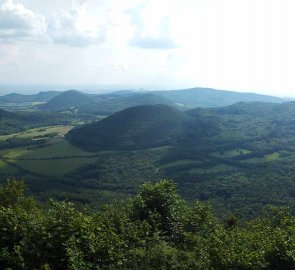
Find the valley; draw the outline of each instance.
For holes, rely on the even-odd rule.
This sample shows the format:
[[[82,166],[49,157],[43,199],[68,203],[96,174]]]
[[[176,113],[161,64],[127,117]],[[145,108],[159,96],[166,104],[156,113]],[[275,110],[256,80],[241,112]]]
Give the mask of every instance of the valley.
[[[30,128],[18,132],[0,136],[1,151],[0,171],[1,179],[12,178],[24,179],[33,194],[42,202],[51,197],[89,204],[94,208],[99,208],[104,203],[128,197],[137,192],[137,188],[146,181],[156,181],[162,179],[173,179],[177,184],[181,194],[190,201],[197,199],[209,202],[219,217],[231,213],[244,218],[257,215],[267,204],[295,206],[294,162],[295,156],[293,119],[295,108],[295,103],[290,102],[281,104],[255,102],[257,103],[241,103],[219,108],[200,108],[184,111],[180,111],[168,105],[142,105],[124,110],[104,118],[93,118],[85,123],[85,118],[76,115],[68,121],[67,125],[48,125]]]
[[[15,0],[0,0],[0,270],[295,270],[295,78],[294,73],[295,51],[295,1],[242,1],[140,0],[134,1],[112,0],[98,1],[76,0],[59,1]]]

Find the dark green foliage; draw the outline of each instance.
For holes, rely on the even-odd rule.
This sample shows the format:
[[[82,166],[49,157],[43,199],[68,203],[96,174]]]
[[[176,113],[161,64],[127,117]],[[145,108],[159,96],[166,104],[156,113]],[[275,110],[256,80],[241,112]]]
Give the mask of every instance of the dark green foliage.
[[[183,135],[186,136],[185,132],[189,132],[191,126],[186,124],[192,118],[166,105],[142,105],[144,106],[133,107],[114,114],[100,121],[77,128],[68,133],[67,137],[71,142],[80,146],[88,150],[103,150],[107,149],[122,150],[130,150],[155,147],[166,145],[175,145]],[[197,126],[194,132],[198,132]]]
[[[160,181],[154,185],[150,182],[143,185],[141,190],[137,196],[133,199],[132,210],[133,219],[137,220],[146,221],[150,226],[153,232],[160,231],[162,236],[166,236],[174,240],[181,237],[182,232],[188,210],[186,203],[176,194],[176,187],[174,183],[170,181]]]
[[[264,150],[257,151],[253,157],[270,153],[272,151],[282,150],[282,147],[274,149],[268,142],[272,139],[280,139],[284,136],[294,136],[291,126],[295,123],[291,121],[293,114],[289,107],[295,108],[295,103],[287,103],[278,105],[271,103],[241,103],[222,108],[206,109],[196,109],[186,112],[180,112],[166,105],[146,105],[129,108],[120,112],[114,114],[98,122],[86,125],[73,130],[68,137],[70,141],[89,150],[96,150],[111,149],[115,150],[122,149],[128,150],[159,146],[176,145],[182,148],[187,146],[193,150],[210,151],[222,151],[234,148],[243,147],[251,150],[257,146],[257,141],[263,146]]]
[[[159,168],[156,174],[175,179],[179,185],[181,194],[192,201],[196,198],[209,201],[213,204],[217,214],[224,213],[233,213],[239,216],[254,216],[264,206],[268,204],[281,205],[290,205],[294,210],[295,200],[295,187],[293,179],[294,171],[294,156],[295,102],[279,104],[254,102],[256,103],[239,103],[227,107],[206,109],[196,109],[185,112],[180,112],[165,105],[141,106],[130,108],[110,116],[101,121],[74,129],[69,133],[67,138],[77,145],[91,151],[96,150],[138,150],[137,155],[144,154],[144,149],[154,147],[172,146],[158,153],[158,157],[151,160],[154,167]],[[111,177],[105,177],[100,172],[99,165],[90,171],[98,178],[100,183],[105,178],[109,181]],[[126,184],[126,179],[135,184],[129,177],[125,179],[129,167],[126,163],[126,169],[123,174],[118,170],[112,175],[121,175],[120,180]],[[81,174],[84,180],[91,178],[86,169]],[[130,167],[134,170],[132,163],[128,163]]]
[[[280,269],[289,270],[294,269],[295,263],[295,219],[287,209],[270,208],[261,217],[243,224],[229,227],[225,226],[214,217],[207,206],[197,201],[194,205],[190,206],[176,194],[176,185],[171,181],[162,180],[154,185],[150,183],[143,185],[137,196],[126,201],[108,205],[99,212],[90,213],[85,209],[78,210],[72,203],[51,201],[46,209],[38,208],[32,199],[25,196],[23,183],[11,181],[0,187],[0,269],[135,269],[183,269],[218,270],[239,269],[268,270]]]
[[[67,134],[67,138],[73,143],[90,151],[101,150],[133,150],[151,148],[155,147],[180,145],[192,143],[199,143],[202,138],[210,134],[211,136],[217,132],[208,128],[212,123],[206,119],[197,118],[185,113],[179,111],[167,105],[144,105],[133,107],[114,114],[100,121],[79,127],[73,130]]]
[[[56,113],[46,112],[9,112],[5,110],[0,109],[0,135],[9,134],[19,132],[28,129],[36,127],[44,126],[68,124],[72,122],[74,119],[73,117],[68,115]]]
[[[240,103],[221,108],[199,109],[182,112],[166,105],[141,106],[124,110],[105,119],[74,130],[69,134],[69,138],[78,145],[94,152],[88,153],[68,154],[66,147],[58,155],[54,152],[45,153],[48,145],[64,139],[34,136],[28,139],[15,137],[0,142],[1,151],[0,174],[2,178],[12,176],[24,179],[29,186],[32,193],[41,201],[46,201],[50,196],[59,200],[68,199],[75,202],[92,204],[97,209],[104,203],[112,201],[116,198],[124,198],[136,193],[138,186],[148,180],[155,181],[162,178],[174,179],[178,184],[181,195],[192,203],[196,198],[212,203],[214,213],[220,217],[224,215],[233,214],[239,218],[248,218],[256,216],[265,205],[290,206],[294,212],[295,200],[294,163],[295,139],[295,102],[279,104],[254,102],[255,103]],[[45,124],[55,119],[53,113],[41,114],[22,113],[21,117],[34,119],[34,125]],[[57,164],[62,163],[69,164],[72,160],[78,164],[72,169],[53,177],[48,172],[56,168],[47,164]],[[132,97],[131,92],[102,95],[108,102],[118,96],[122,98]],[[11,126],[2,132],[26,128],[30,124],[13,126],[15,122],[11,118],[5,122]],[[27,154],[21,152],[44,147],[43,156],[34,155],[34,151]],[[10,112],[3,112],[3,118],[18,115]],[[18,152],[18,147],[22,147],[18,154],[12,152]],[[39,170],[43,166],[47,169]],[[102,149],[111,151],[98,151]]]

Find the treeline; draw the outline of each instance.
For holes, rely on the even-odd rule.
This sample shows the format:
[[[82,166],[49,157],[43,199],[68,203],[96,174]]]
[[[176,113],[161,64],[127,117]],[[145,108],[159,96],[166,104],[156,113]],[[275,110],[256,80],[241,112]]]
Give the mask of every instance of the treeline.
[[[59,202],[51,200],[45,208],[40,207],[34,199],[25,195],[26,188],[22,181],[8,181],[0,187],[0,269],[151,269],[198,269],[202,270],[259,269],[291,270],[295,269],[295,217],[286,209],[270,208],[259,218],[243,223],[238,222],[235,217],[231,216],[222,221],[218,220],[211,212],[208,206],[197,201],[191,206],[177,194],[175,185],[172,181],[162,180],[155,184],[149,182],[144,184],[136,196],[126,201],[107,205],[98,212],[93,212],[81,207],[76,207],[70,202]]]

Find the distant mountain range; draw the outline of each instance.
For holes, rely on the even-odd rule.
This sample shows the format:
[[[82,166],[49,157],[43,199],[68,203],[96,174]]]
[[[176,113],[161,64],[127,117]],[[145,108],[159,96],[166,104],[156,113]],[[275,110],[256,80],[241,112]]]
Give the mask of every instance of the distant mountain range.
[[[60,92],[55,91],[43,92],[33,95],[10,94],[0,97],[0,102],[14,103],[35,102],[44,103],[37,105],[39,109],[53,111],[64,111],[73,110],[77,113],[86,114],[95,114],[108,115],[113,113],[130,107],[148,104],[152,105],[159,104],[165,104],[183,110],[199,107],[216,107],[227,106],[239,102],[268,102],[279,103],[284,102],[284,99],[272,96],[249,93],[244,93],[204,88],[194,88],[190,89],[161,91],[149,91],[135,92],[130,90],[120,91],[104,94],[88,94],[75,90]]]
[[[227,106],[239,102],[270,102],[279,103],[283,101],[282,99],[277,97],[258,94],[252,93],[244,93],[231,91],[219,90],[208,88],[191,88],[191,89],[164,91],[157,91],[155,92],[168,99],[174,103],[177,104],[192,108],[199,107],[214,107]]]
[[[35,102],[46,102],[55,97],[56,96],[60,95],[61,92],[55,91],[47,91],[45,92],[40,92],[36,94],[29,95],[25,95],[21,94],[13,93],[2,96],[0,96],[0,102],[12,103],[16,103]]]

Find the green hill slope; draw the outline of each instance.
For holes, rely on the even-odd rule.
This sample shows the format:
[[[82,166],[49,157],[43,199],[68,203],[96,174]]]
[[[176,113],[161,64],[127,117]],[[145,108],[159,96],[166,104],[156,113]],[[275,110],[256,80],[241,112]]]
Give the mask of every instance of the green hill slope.
[[[192,121],[191,117],[172,108],[166,105],[143,105],[141,106],[133,107],[114,114],[106,118],[101,121],[74,129],[68,134],[68,138],[71,142],[89,150],[122,149],[138,149],[162,146],[167,145],[175,145],[189,129],[188,123]]]
[[[273,104],[275,103],[257,103],[239,103],[226,107],[206,109],[196,109],[184,112],[179,111],[167,105],[145,105],[133,107],[114,114],[98,122],[89,124],[75,129],[70,132],[68,136],[69,140],[83,148],[96,150],[111,149],[115,150],[122,149],[130,150],[171,145],[189,146],[193,147],[219,149],[240,143],[244,145],[249,141],[258,143],[259,140],[263,140],[268,135],[270,139],[277,134],[281,136],[288,136],[293,131],[285,128],[286,125],[291,125],[292,120],[289,119],[295,109],[295,103]],[[283,130],[287,133],[283,135]]]
[[[49,110],[58,111],[66,110],[72,107],[77,107],[86,104],[93,103],[93,101],[91,97],[87,94],[74,90],[69,90],[64,92],[53,98],[44,104],[42,104],[38,107],[41,109]]]

